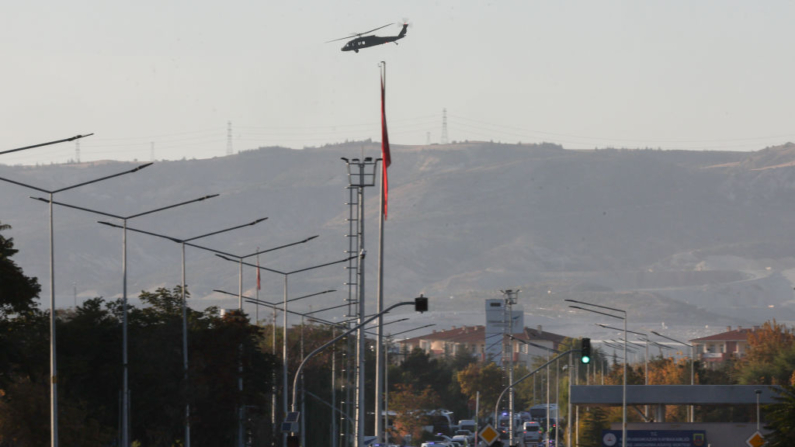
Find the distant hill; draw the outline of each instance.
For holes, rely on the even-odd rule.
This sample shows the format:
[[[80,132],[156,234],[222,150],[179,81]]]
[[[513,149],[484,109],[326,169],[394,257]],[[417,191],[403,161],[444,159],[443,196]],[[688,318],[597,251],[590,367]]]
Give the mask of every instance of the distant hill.
[[[393,146],[393,164],[389,171],[390,199],[385,241],[385,294],[389,303],[425,293],[441,314],[412,317],[414,322],[429,318],[439,325],[483,324],[483,299],[499,296],[498,289],[520,287],[527,322],[557,326],[565,336],[570,321],[588,322],[590,317],[571,313],[562,298],[590,299],[631,308],[630,322],[657,327],[681,325],[694,331],[734,324],[756,325],[775,316],[779,321],[795,321],[792,287],[795,277],[795,144],[788,144],[751,153],[642,150],[572,151],[553,144],[519,145],[467,142],[449,145]],[[222,197],[130,221],[128,226],[185,238],[269,216],[269,221],[250,228],[196,242],[240,255],[318,235],[319,240],[262,256],[261,265],[287,271],[346,258],[347,176],[341,157],[380,156],[380,144],[365,141],[305,149],[261,148],[222,158],[158,162],[141,172],[59,194],[55,200],[119,214],[130,214],[218,192]],[[95,223],[105,218],[62,208],[55,208],[58,306],[73,306],[75,288],[79,300],[95,296],[115,297],[121,293],[121,232]],[[27,198],[37,193],[4,182],[0,186],[0,221],[14,226],[10,232],[21,252],[16,257],[27,273],[40,277],[46,297],[48,288],[47,205]],[[129,292],[180,283],[180,247],[173,242],[129,234]],[[212,292],[213,288],[237,292],[238,266],[196,249],[188,249],[188,285],[199,305],[237,306],[237,301]],[[105,162],[27,167],[0,165],[0,176],[52,189],[132,168],[136,163]],[[341,292],[293,305],[297,310],[317,309],[343,303],[345,271],[340,265],[291,276],[288,293],[294,297],[334,287]],[[366,189],[367,294],[369,312],[376,284],[378,190]],[[283,293],[281,276],[263,273],[262,299],[280,301]],[[245,269],[245,293],[255,294],[255,274]]]

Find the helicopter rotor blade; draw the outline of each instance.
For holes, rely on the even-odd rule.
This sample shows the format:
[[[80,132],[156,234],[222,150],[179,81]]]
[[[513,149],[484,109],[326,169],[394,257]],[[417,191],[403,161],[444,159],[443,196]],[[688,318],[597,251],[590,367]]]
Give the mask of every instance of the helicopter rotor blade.
[[[361,35],[359,34],[354,34],[349,36],[328,41],[324,43],[329,43],[341,40],[349,39],[358,37]]]
[[[386,27],[395,24],[393,23],[389,23],[389,24],[370,30],[366,32],[360,33],[360,35],[368,34]]]
[[[341,38],[328,41],[325,43],[330,43],[336,41],[354,38],[360,37],[364,35],[368,34],[386,27],[394,24],[392,23],[385,25],[365,32],[359,33],[355,33],[349,36]]]

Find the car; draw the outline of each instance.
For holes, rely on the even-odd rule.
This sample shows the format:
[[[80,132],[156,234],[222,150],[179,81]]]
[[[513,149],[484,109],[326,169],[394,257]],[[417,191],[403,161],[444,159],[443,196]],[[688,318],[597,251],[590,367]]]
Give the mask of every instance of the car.
[[[455,441],[451,437],[447,436],[442,433],[436,433],[436,439],[421,444],[421,447],[439,447],[443,446],[448,447],[463,447],[461,444]]]
[[[476,430],[476,424],[474,420],[469,420],[463,419],[465,420],[459,420],[459,422],[458,426],[459,430],[468,430],[475,434]]]
[[[467,440],[470,445],[474,445],[475,443],[475,435],[472,431],[465,429],[460,429],[455,432],[455,435],[459,436],[457,435],[465,436]]]
[[[525,447],[529,447],[540,444],[542,440],[542,436],[543,432],[541,425],[537,422],[533,421],[523,423],[523,439]]]
[[[463,447],[468,447],[470,446],[469,437],[466,435],[459,435],[457,434],[452,437],[452,441],[459,443]]]

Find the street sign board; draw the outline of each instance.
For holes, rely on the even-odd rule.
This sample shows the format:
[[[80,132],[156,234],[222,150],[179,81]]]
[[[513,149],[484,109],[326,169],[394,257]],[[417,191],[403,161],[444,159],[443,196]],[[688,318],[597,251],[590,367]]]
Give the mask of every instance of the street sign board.
[[[750,447],[760,447],[764,445],[765,441],[763,435],[758,431],[746,440],[746,444]]]
[[[288,412],[288,413],[283,422],[281,431],[288,433],[296,433],[300,431],[299,418],[300,420],[300,412]]]
[[[706,430],[627,430],[627,447],[707,447]],[[622,430],[602,430],[602,447],[618,447],[622,446]]]
[[[493,428],[491,424],[488,424],[484,429],[480,431],[479,435],[481,439],[483,439],[488,445],[492,445],[499,437],[499,433]]]

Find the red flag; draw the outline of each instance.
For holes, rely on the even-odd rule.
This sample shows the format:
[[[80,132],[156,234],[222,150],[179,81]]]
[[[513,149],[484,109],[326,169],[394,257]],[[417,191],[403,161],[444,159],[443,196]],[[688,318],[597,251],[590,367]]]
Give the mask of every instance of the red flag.
[[[257,255],[257,290],[261,290],[261,281],[260,274],[261,270],[259,268],[259,255]],[[259,247],[257,249],[259,252]]]
[[[382,74],[381,81],[381,113],[382,135],[382,157],[383,175],[382,179],[383,183],[384,203],[384,219],[387,219],[388,189],[388,183],[387,168],[391,165],[391,160],[386,121],[385,108],[385,92],[384,77]]]

